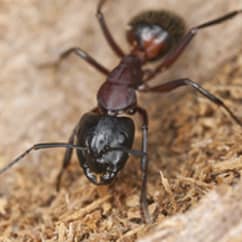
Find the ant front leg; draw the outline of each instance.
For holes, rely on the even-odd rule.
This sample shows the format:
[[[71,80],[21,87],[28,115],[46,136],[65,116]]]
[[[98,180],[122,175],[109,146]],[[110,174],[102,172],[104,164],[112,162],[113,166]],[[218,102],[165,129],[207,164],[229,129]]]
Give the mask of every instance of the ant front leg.
[[[160,93],[165,92],[169,92],[179,87],[184,86],[189,86],[193,88],[204,96],[211,101],[224,109],[238,125],[242,126],[242,122],[223,102],[222,100],[215,96],[205,89],[203,88],[197,83],[189,79],[177,79],[179,80],[174,80],[160,85],[148,88],[145,88],[139,91],[144,92],[156,92]]]
[[[236,16],[242,13],[242,10],[236,10],[216,19],[206,22],[190,29],[179,42],[176,47],[170,50],[161,63],[155,69],[151,70],[149,74],[145,77],[144,82],[150,81],[150,80],[158,74],[169,68],[181,55],[192,40],[197,34],[198,33],[200,29],[206,28],[212,26],[217,25],[235,17]]]
[[[116,42],[113,37],[110,31],[107,26],[104,16],[102,12],[102,8],[106,0],[100,0],[98,5],[96,15],[98,19],[101,29],[104,35],[106,40],[116,55],[121,58],[124,56],[124,52],[123,51],[120,47]]]
[[[69,165],[70,163],[73,151],[73,149],[76,145],[75,144],[75,139],[77,135],[78,130],[80,126],[80,120],[78,123],[72,132],[72,133],[68,141],[68,145],[69,143],[72,147],[66,149],[65,154],[63,160],[62,167],[57,177],[56,182],[56,191],[59,192],[60,190],[60,186],[62,177],[64,172]],[[91,112],[98,113],[99,113],[99,111],[98,107],[96,107],[92,109]]]
[[[65,152],[65,154],[63,160],[62,167],[57,177],[56,182],[56,191],[59,192],[60,190],[61,179],[66,168],[69,166],[71,159],[73,151],[73,148],[67,148]],[[79,127],[79,122],[78,124],[73,131],[68,141],[69,144],[74,145],[78,127]]]
[[[145,223],[151,223],[152,221],[148,210],[147,195],[147,186],[148,166],[148,158],[147,154],[148,134],[148,117],[147,113],[143,108],[139,107],[137,107],[136,110],[140,116],[142,120],[142,152],[147,155],[145,155],[141,157],[141,162],[142,178],[142,182],[140,200],[140,204],[141,214]]]

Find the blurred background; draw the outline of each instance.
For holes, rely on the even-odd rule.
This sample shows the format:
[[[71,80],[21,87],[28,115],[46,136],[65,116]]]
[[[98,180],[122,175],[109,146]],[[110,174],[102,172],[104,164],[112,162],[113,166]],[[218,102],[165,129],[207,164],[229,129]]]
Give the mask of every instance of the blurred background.
[[[58,70],[40,67],[46,63],[55,61],[61,53],[70,47],[76,46],[80,47],[109,69],[113,68],[120,62],[105,41],[95,15],[98,0],[21,0],[0,0],[0,7],[0,142],[0,166],[7,164],[16,156],[34,143],[66,141],[81,116],[96,106],[96,92],[106,78],[76,56],[71,56],[63,62]],[[202,189],[192,191],[199,196],[195,200],[182,204],[177,210],[171,209],[169,197],[160,187],[159,172],[162,168],[168,178],[181,165],[181,161],[187,162],[188,171],[193,165],[193,161],[201,160],[201,164],[195,168],[202,170],[204,164],[202,159],[207,160],[211,155],[211,150],[233,156],[234,150],[229,153],[227,148],[216,149],[211,140],[214,136],[222,148],[225,139],[230,136],[232,144],[238,143],[231,134],[239,136],[230,119],[222,112],[216,112],[217,107],[196,99],[195,95],[174,106],[179,94],[175,93],[163,95],[142,95],[139,103],[149,110],[151,120],[149,149],[154,162],[151,166],[151,180],[149,190],[156,200],[161,217],[186,210],[205,193]],[[39,208],[54,192],[54,181],[61,165],[63,151],[59,150],[32,153],[18,166],[1,177],[0,196],[0,214],[5,216],[0,225],[8,236],[13,231],[17,234],[24,230],[23,235],[39,238],[44,234],[43,238],[51,237],[54,242],[59,228],[58,215],[77,207],[84,207],[99,197],[96,187],[91,185],[82,174],[76,161],[73,170],[74,177],[66,179],[64,190],[54,204],[52,209]],[[242,53],[242,15],[220,25],[201,31],[175,65],[164,74],[157,77],[152,83],[159,83],[173,79],[188,77],[197,82],[207,84],[212,92],[216,92],[220,82],[224,84],[222,93],[233,110],[241,117],[241,92],[233,99],[224,90],[229,88],[230,79],[239,68],[215,76],[222,71],[223,63],[232,63]],[[167,9],[175,12],[186,19],[188,28],[218,17],[232,10],[242,8],[242,0],[188,0],[184,1],[172,0],[137,0],[133,1],[123,0],[108,0],[103,10],[108,24],[117,42],[128,54],[129,48],[125,38],[125,29],[130,19],[142,10],[153,9]],[[119,179],[118,185],[111,188],[110,193],[119,194],[116,198],[112,196],[112,203],[102,209],[111,213],[107,217],[117,217],[117,235],[121,234],[133,229],[133,224],[128,228],[122,220],[125,209],[119,209],[128,205],[118,198],[129,194],[135,206],[135,216],[139,217],[138,201],[139,189],[139,161],[135,163],[129,162],[128,168]],[[185,200],[187,194],[176,183],[175,179],[171,181],[179,197]],[[98,225],[100,235],[109,230],[108,224],[103,227]],[[94,213],[82,223],[93,222],[98,214]],[[76,180],[84,186],[71,186],[69,180]],[[201,149],[212,144],[208,152],[199,153]],[[237,78],[234,84],[241,85],[242,79]],[[192,144],[191,137],[197,138],[197,143]],[[178,146],[169,147],[173,140]],[[79,228],[85,236],[85,230],[78,224]],[[205,139],[201,144],[199,134]],[[98,241],[106,241],[108,237],[102,240],[98,236]],[[137,130],[137,141],[141,135]],[[90,227],[87,233],[96,229]],[[199,115],[204,118],[196,120]],[[236,93],[236,85],[232,90]],[[86,198],[82,196],[88,191]],[[238,63],[242,63],[241,56]],[[189,92],[184,90],[180,94]],[[190,158],[186,160],[187,153]],[[213,79],[213,83],[207,82]]]

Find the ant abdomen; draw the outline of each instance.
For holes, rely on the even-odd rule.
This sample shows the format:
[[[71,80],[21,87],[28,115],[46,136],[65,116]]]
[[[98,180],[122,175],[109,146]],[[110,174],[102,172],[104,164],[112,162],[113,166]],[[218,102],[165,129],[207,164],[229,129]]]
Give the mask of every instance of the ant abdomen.
[[[182,18],[175,14],[169,11],[165,10],[149,10],[141,13],[133,18],[128,24],[129,28],[126,34],[127,39],[130,44],[135,47],[135,51],[144,52],[146,62],[156,60],[164,56],[171,48],[175,46],[185,33],[186,27],[185,23]]]

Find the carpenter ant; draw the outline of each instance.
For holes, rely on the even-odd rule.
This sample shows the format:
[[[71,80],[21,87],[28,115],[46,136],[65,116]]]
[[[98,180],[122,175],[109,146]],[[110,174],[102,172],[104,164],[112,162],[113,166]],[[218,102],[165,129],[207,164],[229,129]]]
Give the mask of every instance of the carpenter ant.
[[[197,83],[187,78],[170,81],[156,86],[151,87],[147,84],[152,78],[166,70],[176,61],[199,31],[204,28],[216,25],[228,20],[242,13],[242,10],[233,11],[223,16],[194,27],[186,31],[184,20],[173,13],[164,10],[150,11],[146,11],[133,18],[129,24],[129,29],[127,32],[127,39],[132,47],[130,52],[126,55],[115,41],[106,23],[102,10],[105,0],[100,0],[97,9],[96,15],[105,38],[108,43],[116,55],[121,59],[119,63],[111,72],[85,52],[79,48],[71,48],[61,54],[60,59],[55,63],[59,62],[73,53],[77,55],[106,76],[106,80],[101,86],[97,94],[97,98],[98,106],[90,112],[84,115],[80,120],[70,136],[68,143],[52,143],[36,144],[19,156],[6,167],[0,170],[0,174],[4,172],[21,159],[32,150],[59,147],[64,147],[66,150],[62,168],[57,178],[57,190],[59,190],[61,178],[64,171],[70,163],[71,157],[74,149],[76,149],[80,164],[89,180],[95,184],[109,184],[115,178],[117,174],[124,166],[130,154],[141,157],[142,183],[140,202],[141,213],[142,217],[146,223],[151,223],[151,218],[148,211],[147,198],[147,184],[148,162],[147,150],[148,130],[148,116],[146,110],[137,105],[136,91],[148,93],[153,92],[160,93],[169,92],[181,86],[190,86],[211,101],[224,109],[238,125],[242,126],[242,123],[228,107],[218,98],[203,88]],[[131,118],[119,116],[123,113],[129,115],[138,114],[142,122],[142,144],[141,151],[131,149],[134,137],[134,124]],[[159,59],[163,58],[161,62],[153,69],[144,69],[143,66],[148,62]]]

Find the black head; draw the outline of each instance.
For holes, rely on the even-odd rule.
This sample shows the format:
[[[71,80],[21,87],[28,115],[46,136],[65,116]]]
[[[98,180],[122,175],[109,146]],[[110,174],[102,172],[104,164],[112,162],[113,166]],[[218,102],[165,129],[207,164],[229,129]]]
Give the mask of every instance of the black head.
[[[115,178],[117,174],[124,166],[128,158],[128,154],[124,149],[131,149],[134,137],[134,124],[131,118],[123,117],[117,117],[106,115],[101,115],[93,113],[87,113],[82,117],[77,135],[77,145],[88,147],[88,151],[83,151],[77,150],[77,154],[81,165],[85,173],[89,180],[98,185],[105,184],[109,184]],[[120,148],[119,150],[111,149],[113,148]]]
[[[138,50],[143,52],[147,61],[155,60],[163,56],[181,39],[185,32],[185,25],[183,19],[176,15],[168,11],[164,10],[159,10],[157,11],[147,11],[143,12],[132,19],[129,23],[129,28],[127,32],[127,39],[130,44]]]

